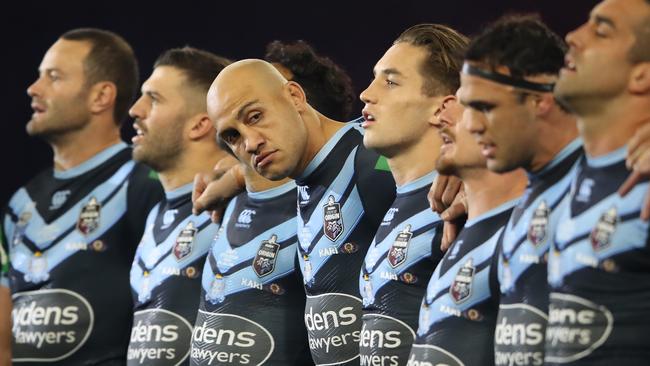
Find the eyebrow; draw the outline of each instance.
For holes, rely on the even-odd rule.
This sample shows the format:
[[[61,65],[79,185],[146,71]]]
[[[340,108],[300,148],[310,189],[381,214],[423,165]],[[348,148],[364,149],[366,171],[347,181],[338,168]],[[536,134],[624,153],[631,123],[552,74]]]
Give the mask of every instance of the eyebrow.
[[[149,90],[145,91],[142,93],[154,99],[164,100],[165,98],[159,93],[155,91]]]
[[[237,117],[236,118],[237,120],[241,120],[246,109],[252,105],[259,102],[258,98],[245,104],[241,107],[239,109],[237,113]]]
[[[398,70],[394,68],[389,68],[382,70],[381,73],[388,76],[388,75],[392,75],[403,76],[403,74]]]
[[[50,67],[52,68],[38,69],[39,73],[43,73],[46,74],[55,71],[60,73],[64,73],[59,68],[55,67]]]

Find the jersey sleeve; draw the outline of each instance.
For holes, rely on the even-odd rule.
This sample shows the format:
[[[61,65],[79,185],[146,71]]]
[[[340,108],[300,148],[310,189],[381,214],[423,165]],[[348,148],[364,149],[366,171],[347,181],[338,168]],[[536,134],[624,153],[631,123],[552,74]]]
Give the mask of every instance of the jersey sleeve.
[[[132,236],[139,239],[143,233],[148,215],[155,205],[161,201],[164,197],[164,192],[155,172],[149,168],[141,164],[137,164],[129,180],[127,199],[127,216]]]

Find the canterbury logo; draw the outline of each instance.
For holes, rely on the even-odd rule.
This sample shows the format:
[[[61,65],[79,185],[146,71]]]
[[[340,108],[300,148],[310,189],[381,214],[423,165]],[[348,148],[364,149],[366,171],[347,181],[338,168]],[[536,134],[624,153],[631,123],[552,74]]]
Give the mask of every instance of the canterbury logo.
[[[256,214],[255,210],[248,209],[244,209],[240,214],[237,221],[242,224],[250,224],[252,221],[252,216]]]

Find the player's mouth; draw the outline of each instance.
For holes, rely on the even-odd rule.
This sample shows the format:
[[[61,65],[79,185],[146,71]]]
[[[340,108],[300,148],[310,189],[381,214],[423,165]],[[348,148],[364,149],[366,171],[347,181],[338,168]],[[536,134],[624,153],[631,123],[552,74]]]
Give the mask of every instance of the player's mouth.
[[[268,151],[265,151],[260,153],[253,156],[254,161],[253,161],[255,169],[259,171],[261,169],[262,169],[272,163],[274,156],[274,154],[279,150],[272,150]]]
[[[486,159],[495,158],[496,150],[496,146],[494,143],[488,142],[484,140],[479,140],[478,143],[481,149],[481,153]]]
[[[561,70],[561,72],[566,73],[574,73],[577,71],[575,62],[572,57],[568,54],[565,57],[565,62],[564,66]]]
[[[364,122],[362,122],[361,127],[365,129],[372,125],[376,123],[375,116],[365,109],[362,111],[363,119],[364,117]]]
[[[46,107],[43,103],[33,102],[31,103],[31,107],[33,111],[33,116],[36,116],[44,114],[46,111]]]
[[[141,123],[142,122],[136,121],[133,125],[134,131],[135,129],[136,134],[132,139],[132,143],[135,145],[141,143],[144,138],[146,134],[146,132],[144,128]]]

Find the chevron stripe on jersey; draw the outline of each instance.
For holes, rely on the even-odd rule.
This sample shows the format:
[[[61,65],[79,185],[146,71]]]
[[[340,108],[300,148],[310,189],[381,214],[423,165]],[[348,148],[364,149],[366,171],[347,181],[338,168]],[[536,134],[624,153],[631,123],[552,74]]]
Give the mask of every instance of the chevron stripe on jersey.
[[[298,270],[297,259],[296,213],[295,209],[296,191],[294,181],[262,192],[244,192],[232,200],[226,210],[222,227],[210,250],[203,274],[200,310],[196,320],[191,355],[192,365],[237,365],[241,364],[288,365],[305,365],[310,363],[307,339],[302,319],[305,302],[305,296]],[[219,336],[217,341],[209,335],[212,331]],[[232,342],[226,339],[231,333],[235,337]]]
[[[195,217],[192,213],[191,191],[193,187],[191,183],[166,193],[165,199],[148,214],[145,232],[137,249],[131,269],[130,278],[135,307],[134,319],[127,356],[127,365],[186,365],[190,362],[184,362],[189,356],[192,329],[199,305],[201,286],[201,275],[207,253],[220,225],[212,224],[207,212]],[[165,337],[150,337],[159,329],[164,330]]]
[[[26,188],[22,188],[14,195],[9,203],[9,214],[5,218],[5,225],[8,229],[8,235],[11,239],[10,247],[13,269],[24,273],[25,281],[37,283],[44,281],[50,277],[47,273],[78,251],[87,249],[87,243],[91,243],[101,236],[115,224],[126,212],[127,179],[134,167],[134,162],[128,161],[104,183],[88,194],[63,215],[48,223],[43,218],[35,208],[33,199]],[[98,227],[88,235],[77,229],[80,214],[92,199],[96,199],[100,206],[100,216],[98,220]],[[36,252],[41,252],[41,257],[47,264],[47,268],[43,268],[43,273],[38,276],[30,275],[30,265]],[[23,226],[20,218],[30,217]]]
[[[514,200],[505,203],[467,222],[458,236],[436,268],[428,285],[424,299],[421,303],[417,336],[408,362],[428,362],[432,364],[447,363],[451,365],[483,365],[494,357],[494,330],[498,309],[498,299],[499,293],[496,275],[496,259],[497,243],[515,205],[518,200]]]
[[[418,179],[397,188],[397,196],[383,219],[362,265],[359,280],[359,290],[363,297],[364,312],[360,346],[361,365],[371,365],[382,360],[388,360],[399,365],[406,364],[415,335],[418,319],[418,309],[432,273],[443,254],[439,249],[442,232],[442,222],[437,214],[431,210],[426,196],[437,173],[434,171]]]
[[[608,364],[645,365],[650,355],[650,340],[646,335],[650,322],[647,316],[647,309],[650,302],[650,252],[648,246],[649,223],[640,219],[640,211],[650,185],[647,179],[639,183],[623,198],[616,191],[630,174],[625,165],[626,147],[597,158],[582,158],[571,188],[569,199],[562,205],[559,223],[549,261],[549,282],[552,289],[549,308],[549,323],[546,342],[546,364]]]
[[[558,213],[557,208],[568,191],[572,174],[575,170],[576,162],[583,154],[581,139],[577,139],[567,145],[543,168],[538,172],[529,174],[529,184],[521,200],[515,208],[503,234],[500,245],[498,273],[501,294],[499,315],[497,321],[503,329],[528,329],[522,337],[502,337],[495,339],[496,365],[536,365],[543,361],[543,337],[548,306],[548,292],[546,263],[551,240],[558,222]]]
[[[25,364],[53,362],[72,366],[116,362],[123,363],[126,358],[126,344],[133,313],[128,274],[137,243],[142,234],[147,213],[161,198],[161,188],[158,181],[149,178],[150,169],[131,161],[131,150],[124,144],[115,144],[74,168],[61,172],[49,169],[39,174],[12,197],[4,219],[4,231],[8,235],[10,256],[10,285],[13,296],[13,362]],[[37,315],[43,311],[59,314],[56,319],[45,321]]]
[[[364,148],[362,130],[359,125],[360,119],[349,123],[336,132],[311,161],[296,182],[298,186],[298,217],[299,259],[307,296],[305,318],[312,355],[315,365],[342,364],[359,364],[359,351],[358,344],[361,327],[361,300],[359,296],[358,277],[363,260],[384,215],[395,197],[395,183],[389,171],[375,169],[381,156]],[[318,319],[325,319],[324,323]]]

